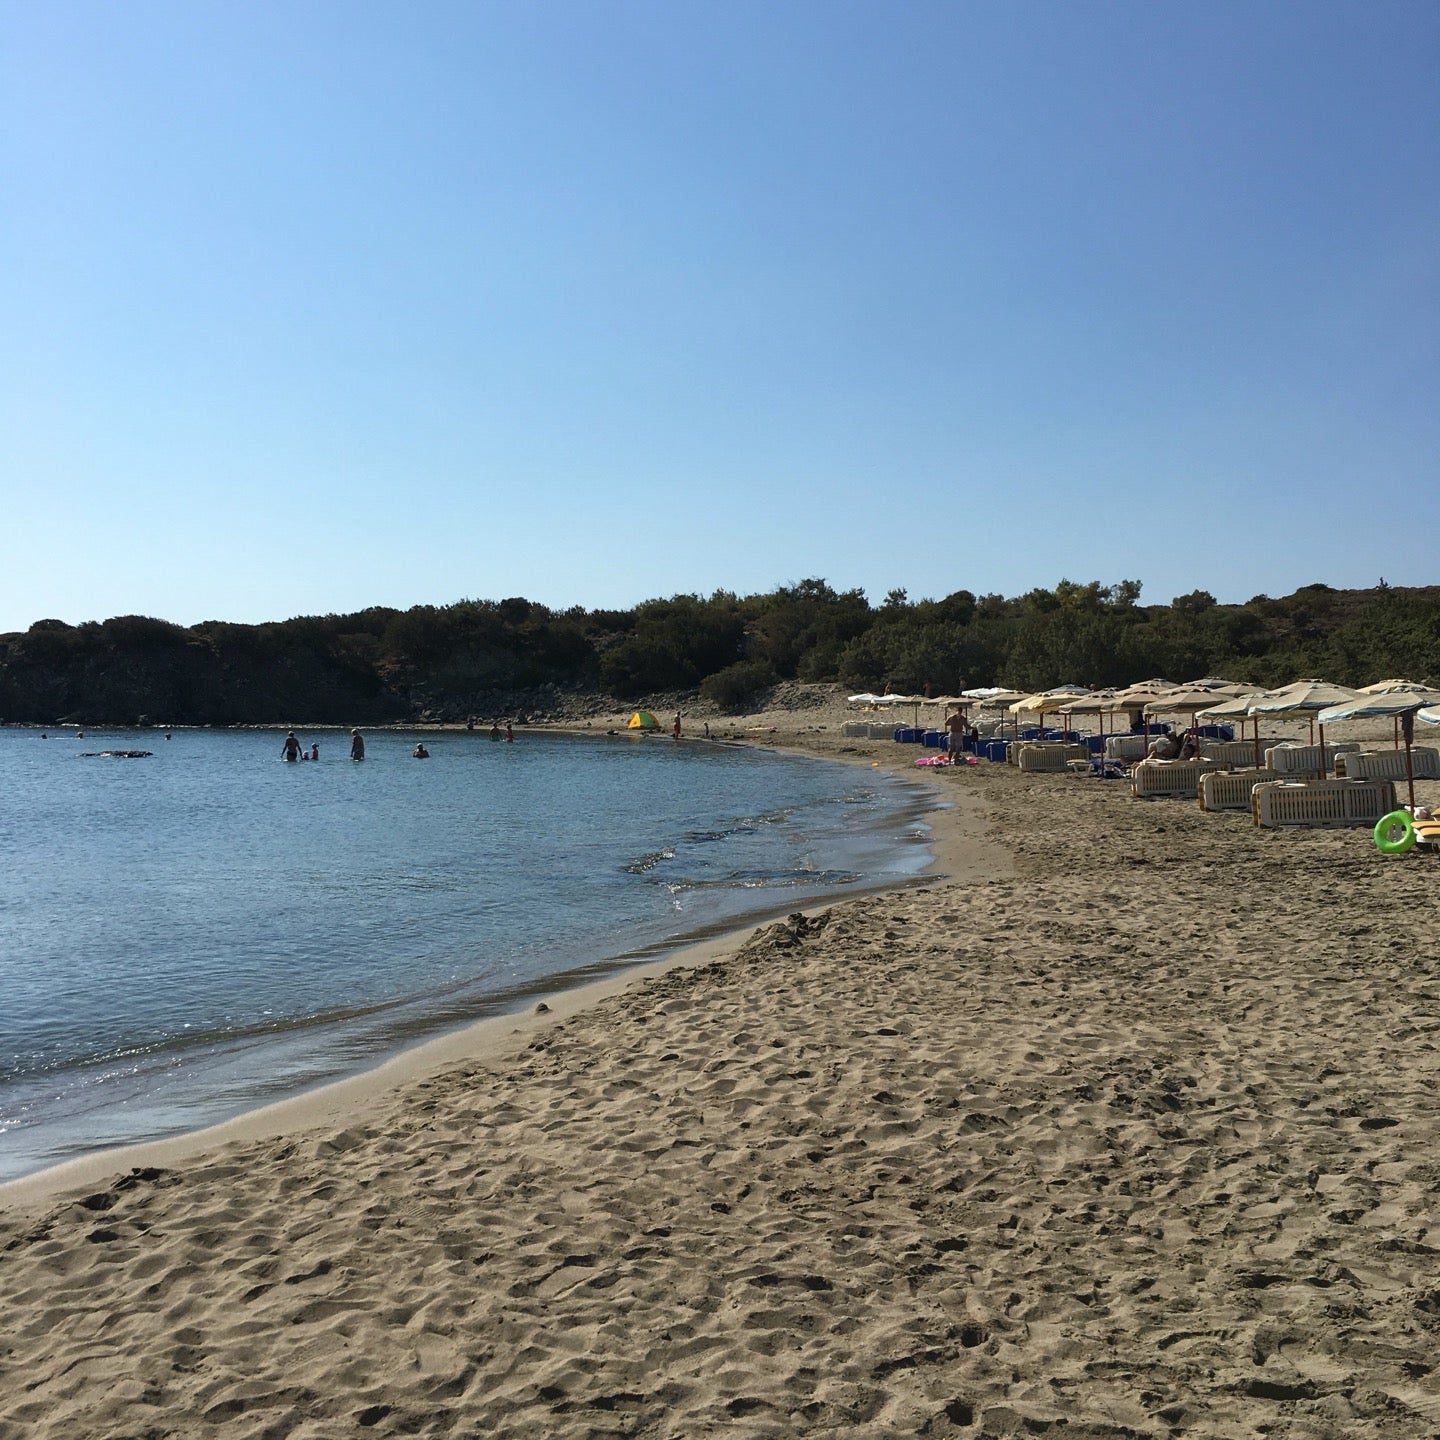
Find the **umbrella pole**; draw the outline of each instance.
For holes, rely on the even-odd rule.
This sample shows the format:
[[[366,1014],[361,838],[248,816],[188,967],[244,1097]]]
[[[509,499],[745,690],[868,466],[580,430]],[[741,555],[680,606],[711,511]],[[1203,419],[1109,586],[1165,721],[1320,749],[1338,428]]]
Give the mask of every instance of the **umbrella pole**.
[[[1259,717],[1258,714],[1252,717],[1254,725],[1254,761],[1256,769],[1260,769],[1262,765],[1262,760],[1260,746],[1259,727]]]
[[[1320,778],[1325,779],[1328,773],[1328,767],[1325,749],[1324,732],[1323,723],[1319,727],[1319,764]]]
[[[1414,787],[1412,747],[1414,724],[1414,712],[1404,714],[1402,725],[1405,746],[1409,807],[1412,817],[1416,807]]]

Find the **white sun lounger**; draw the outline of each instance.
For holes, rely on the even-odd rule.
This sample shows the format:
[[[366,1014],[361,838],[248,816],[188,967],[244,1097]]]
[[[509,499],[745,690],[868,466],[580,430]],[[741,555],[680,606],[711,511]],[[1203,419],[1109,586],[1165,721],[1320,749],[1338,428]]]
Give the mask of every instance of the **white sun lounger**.
[[[1196,798],[1200,776],[1223,769],[1218,762],[1203,760],[1146,760],[1135,765],[1130,769],[1131,791],[1136,798]]]
[[[1088,749],[1084,745],[1056,743],[1028,743],[1018,747],[1018,767],[1024,773],[1063,773],[1068,770],[1070,762],[1076,760],[1088,762]]]
[[[1337,769],[1346,779],[1405,779],[1407,774],[1405,752],[1401,750],[1384,750],[1342,754],[1337,759]],[[1414,779],[1440,779],[1440,751],[1433,747],[1412,747],[1411,758]]]
[[[1372,826],[1396,807],[1395,785],[1389,780],[1326,779],[1303,782],[1270,782],[1256,785],[1252,792],[1252,817],[1255,825],[1263,827],[1301,826],[1306,827]]]
[[[1248,769],[1215,771],[1201,776],[1197,787],[1201,809],[1206,811],[1229,810],[1250,810],[1252,789],[1256,784],[1272,782],[1280,778],[1272,769]]]
[[[1234,740],[1230,741],[1202,740],[1200,751],[1201,759],[1211,759],[1228,765],[1234,768],[1253,768],[1256,762],[1257,748],[1253,740]],[[1266,748],[1282,743],[1272,739],[1262,739],[1259,746],[1259,752],[1262,757]]]
[[[1274,769],[1282,775],[1315,775],[1321,766],[1320,745],[1281,744],[1262,751],[1266,767]],[[1325,749],[1328,768],[1333,768],[1336,754],[1360,751],[1359,742],[1327,743]]]
[[[1105,743],[1105,757],[1110,760],[1131,761],[1143,759],[1146,753],[1148,744],[1153,742],[1157,735],[1150,736],[1148,742],[1145,734],[1120,734],[1107,736]]]

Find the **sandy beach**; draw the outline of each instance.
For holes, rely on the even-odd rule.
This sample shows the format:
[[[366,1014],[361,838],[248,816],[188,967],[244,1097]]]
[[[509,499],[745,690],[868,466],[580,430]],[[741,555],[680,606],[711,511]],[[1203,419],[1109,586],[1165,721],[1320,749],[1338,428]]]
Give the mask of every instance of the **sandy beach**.
[[[1366,831],[1256,831],[1245,814],[1204,814],[1193,801],[1134,801],[1124,785],[981,766],[917,776],[951,803],[934,815],[937,871],[925,884],[763,926],[676,963],[444,1042],[366,1079],[225,1130],[0,1188],[0,1437],[699,1436],[1436,1437],[1440,1426],[1440,860],[1379,856]],[[913,751],[839,736],[838,711],[817,706],[712,729],[909,772]],[[1440,782],[1419,783],[1419,799],[1440,805]]]

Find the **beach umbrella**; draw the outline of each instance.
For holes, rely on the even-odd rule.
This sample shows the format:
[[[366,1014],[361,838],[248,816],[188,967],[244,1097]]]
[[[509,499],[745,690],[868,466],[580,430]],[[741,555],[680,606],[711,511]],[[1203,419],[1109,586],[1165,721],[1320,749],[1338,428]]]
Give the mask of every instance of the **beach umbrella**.
[[[1256,769],[1260,768],[1262,763],[1259,739],[1260,722],[1258,714],[1252,714],[1249,701],[1270,692],[1254,687],[1246,690],[1243,694],[1227,698],[1196,713],[1198,719],[1213,720],[1240,720],[1242,740],[1245,719],[1253,719],[1254,729],[1254,762]]]
[[[1348,687],[1334,685],[1319,679],[1310,678],[1297,681],[1278,690],[1254,697],[1249,701],[1250,714],[1303,714],[1309,717],[1313,729],[1318,715],[1324,710],[1342,705],[1357,698],[1359,692]],[[1320,772],[1322,777],[1329,771],[1324,748],[1323,721],[1320,725]]]
[[[1017,717],[1017,736],[1019,713],[1026,712],[1038,714],[1040,728],[1043,734],[1045,713],[1057,713],[1063,708],[1065,702],[1091,693],[1084,687],[1073,685],[1061,685],[1046,691],[1020,698],[1006,708]]]
[[[1422,691],[1427,688],[1423,683],[1401,678],[1392,678],[1375,682],[1370,685],[1359,687],[1358,693],[1363,695],[1383,693],[1393,691]]]
[[[1404,691],[1389,691],[1367,694],[1357,693],[1353,698],[1318,712],[1317,721],[1321,727],[1323,747],[1323,724],[1362,718],[1390,716],[1396,718],[1403,732],[1410,808],[1413,814],[1415,803],[1412,750],[1415,715],[1440,704],[1440,690],[1418,689]]]
[[[1360,687],[1359,694],[1375,694],[1399,691],[1421,691],[1427,688],[1423,683],[1399,678],[1392,678],[1375,682],[1369,686]],[[1399,716],[1394,718],[1393,735],[1393,745],[1398,751],[1401,742]]]
[[[881,703],[882,697],[876,694],[868,692],[849,696],[847,700],[848,704],[872,707]]]
[[[1124,709],[1124,705],[1117,705],[1116,697],[1119,692],[1111,689],[1092,692],[1088,695],[1076,697],[1068,704],[1061,707],[1060,713],[1068,717],[1078,713],[1098,716],[1101,755],[1104,755],[1105,723],[1105,716]]]
[[[912,705],[914,709],[914,723],[918,725],[918,708],[927,701],[927,697],[919,695],[906,695],[894,693],[890,693],[880,697],[879,703],[889,705]]]
[[[1143,713],[1145,704],[1163,694],[1168,693],[1178,688],[1174,682],[1158,678],[1137,682],[1116,692],[1114,697],[1117,710],[1122,710],[1133,715],[1138,714],[1148,735],[1148,720]]]
[[[1223,693],[1212,689],[1184,686],[1153,698],[1144,705],[1143,712],[1147,717],[1170,714],[1191,716],[1191,730],[1196,729],[1196,718],[1200,710],[1205,709],[1214,704]]]
[[[1013,701],[1024,698],[1023,693],[1003,687],[978,687],[961,692],[961,700],[977,702],[982,710],[986,707],[1004,709]],[[1000,724],[1001,739],[1003,737],[1003,712]]]

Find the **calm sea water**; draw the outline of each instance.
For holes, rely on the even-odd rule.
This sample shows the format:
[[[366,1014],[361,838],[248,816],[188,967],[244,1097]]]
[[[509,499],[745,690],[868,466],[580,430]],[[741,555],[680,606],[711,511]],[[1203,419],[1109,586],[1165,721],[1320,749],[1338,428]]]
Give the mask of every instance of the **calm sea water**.
[[[928,860],[918,791],[876,772],[730,746],[627,737],[521,734],[511,746],[484,734],[426,734],[430,760],[411,759],[415,734],[373,732],[363,765],[348,761],[348,736],[318,731],[319,763],[283,764],[279,732],[88,732],[0,730],[0,1179],[12,1178],[95,1148],[186,1131],[368,1066],[418,1040],[750,918],[914,877]],[[149,759],[86,758],[105,749],[152,749]]]

